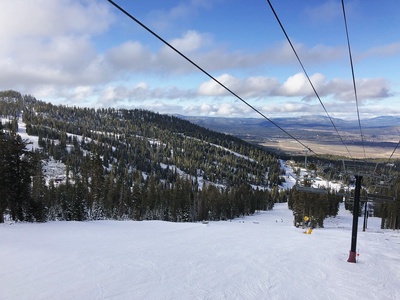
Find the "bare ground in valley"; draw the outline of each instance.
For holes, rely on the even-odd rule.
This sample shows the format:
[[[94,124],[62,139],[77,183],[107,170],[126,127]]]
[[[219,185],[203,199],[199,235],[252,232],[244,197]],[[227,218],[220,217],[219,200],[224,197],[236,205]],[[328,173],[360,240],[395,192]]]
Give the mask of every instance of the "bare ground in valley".
[[[313,141],[301,141],[317,154],[326,154],[350,157],[349,152],[350,152],[352,158],[356,158],[360,159],[365,158],[384,158],[388,159],[393,153],[394,147],[366,146],[365,147],[359,146],[347,145],[346,147],[342,144],[335,144],[324,141],[320,143]],[[296,141],[287,139],[277,139],[264,142],[261,145],[272,150],[295,155],[305,155],[305,147]],[[393,154],[392,159],[400,159],[400,151],[397,151]],[[365,154],[363,153],[365,148]],[[311,155],[314,153],[308,153]]]

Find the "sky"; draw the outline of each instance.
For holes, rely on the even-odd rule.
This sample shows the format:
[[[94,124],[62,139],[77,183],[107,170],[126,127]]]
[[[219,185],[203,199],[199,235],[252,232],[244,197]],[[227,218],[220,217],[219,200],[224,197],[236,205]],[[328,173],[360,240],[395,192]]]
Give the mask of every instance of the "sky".
[[[182,53],[239,97],[234,96],[139,25],[106,0],[1,0],[0,18],[0,90],[14,89],[24,94],[30,94],[43,101],[71,106],[103,108],[141,108],[161,113],[197,116],[244,117],[261,117],[253,108],[270,118],[286,116],[326,115],[325,107],[331,117],[357,119],[357,108],[362,119],[384,115],[398,115],[400,111],[399,99],[400,83],[398,67],[400,63],[400,17],[400,1],[345,0],[345,8],[357,94],[357,102],[355,97],[341,1],[337,0],[270,1],[293,45],[321,101],[318,100],[267,1],[222,0],[114,1],[121,7]]]

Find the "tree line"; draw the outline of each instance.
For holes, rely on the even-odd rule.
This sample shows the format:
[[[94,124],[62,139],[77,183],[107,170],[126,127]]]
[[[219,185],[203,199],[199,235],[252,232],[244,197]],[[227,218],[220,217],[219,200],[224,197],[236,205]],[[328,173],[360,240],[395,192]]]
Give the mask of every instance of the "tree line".
[[[0,193],[0,214],[1,218],[6,212],[13,220],[28,221],[69,220],[127,219],[136,220],[161,220],[179,222],[191,222],[205,220],[226,220],[241,216],[253,214],[257,210],[268,210],[273,208],[274,200],[279,197],[277,188],[272,191],[258,189],[254,189],[249,185],[243,184],[239,186],[219,187],[213,184],[205,184],[200,189],[199,182],[192,178],[179,175],[176,170],[170,170],[171,174],[170,180],[166,181],[152,174],[144,178],[140,171],[130,173],[118,174],[115,169],[106,174],[99,156],[87,156],[79,174],[74,174],[67,168],[66,181],[61,183],[51,180],[47,186],[41,167],[41,161],[38,154],[26,150],[27,141],[22,140],[19,135],[2,133],[0,153],[1,160]]]
[[[325,194],[321,193],[305,192],[299,190],[294,187],[291,191],[288,203],[289,208],[293,211],[294,217],[294,225],[297,226],[302,225],[304,221],[304,217],[308,217],[311,221],[312,227],[324,227],[324,221],[327,217],[331,216],[333,217],[337,216],[339,209],[339,205],[343,197],[330,191]]]

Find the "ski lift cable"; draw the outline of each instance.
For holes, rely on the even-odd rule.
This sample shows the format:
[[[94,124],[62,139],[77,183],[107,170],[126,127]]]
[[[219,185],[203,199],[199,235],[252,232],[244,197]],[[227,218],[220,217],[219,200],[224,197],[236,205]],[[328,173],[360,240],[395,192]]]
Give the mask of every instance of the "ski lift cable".
[[[173,46],[155,32],[148,27],[113,1],[112,0],[108,0],[108,2],[115,6],[118,9],[127,16],[154,36],[170,48],[206,75],[223,88],[231,94],[260,115],[280,130],[306,148],[311,152],[317,155],[317,153],[294,136],[276,123],[269,118],[242,98],[231,90],[205,70]]]
[[[296,57],[298,61],[314,92],[316,96],[324,110],[330,121],[333,127],[337,133],[342,143],[346,149],[350,157],[352,158],[352,156],[348,148],[338,130],[332,118],[328,112],[325,106],[315,88],[304,66],[293,45],[276,12],[270,0],[267,0],[268,3],[273,13],[283,32]]]
[[[388,160],[389,161],[390,161],[398,147],[399,147],[400,141],[399,139],[399,141],[396,145],[393,151]]]
[[[363,176],[368,177],[372,177],[376,176],[378,165],[380,163],[371,162],[373,161],[361,160],[348,160],[342,159],[343,167],[343,169],[345,173],[362,175]]]
[[[353,86],[356,105],[358,121],[360,132],[363,149],[364,154],[364,158],[366,158],[365,146],[364,137],[361,125],[360,115],[359,111],[358,98],[356,86],[355,76],[351,50],[349,35],[348,30],[347,20],[345,11],[345,7],[344,0],[342,0],[342,8],[344,20],[348,49],[350,63],[352,75]]]
[[[391,154],[389,158],[388,157],[387,165],[391,164],[390,161],[395,153],[400,144],[400,140],[399,140]],[[397,129],[397,133],[400,133],[399,129],[398,131]]]

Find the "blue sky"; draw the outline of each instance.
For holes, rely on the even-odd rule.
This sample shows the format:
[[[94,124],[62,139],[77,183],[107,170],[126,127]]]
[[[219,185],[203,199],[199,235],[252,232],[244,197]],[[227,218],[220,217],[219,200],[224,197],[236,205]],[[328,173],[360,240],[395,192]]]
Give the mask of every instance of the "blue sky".
[[[105,0],[20,0],[16,1],[2,1],[0,35],[0,89],[14,89],[42,100],[58,104],[95,107],[140,108],[171,114],[235,117],[260,117],[254,111],[218,86],[214,82]],[[325,111],[312,90],[267,1],[224,0],[114,1],[178,49],[247,102],[270,118],[284,116],[325,115]],[[270,0],[330,116],[357,119],[357,114],[342,9],[341,0]],[[398,115],[400,111],[399,99],[400,85],[399,73],[400,59],[400,1],[345,0],[346,12],[355,73],[360,115],[363,119],[380,115]]]

